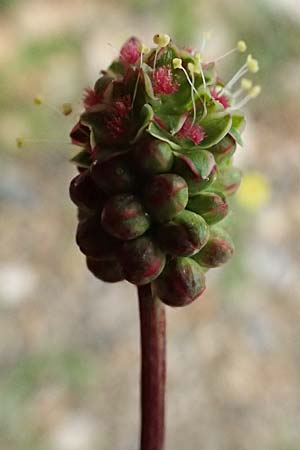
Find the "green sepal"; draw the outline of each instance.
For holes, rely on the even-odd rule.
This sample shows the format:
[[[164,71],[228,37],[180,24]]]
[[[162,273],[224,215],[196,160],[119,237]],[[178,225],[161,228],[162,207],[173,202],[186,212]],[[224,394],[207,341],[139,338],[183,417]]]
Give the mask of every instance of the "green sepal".
[[[151,67],[144,63],[142,66],[142,71],[144,80],[145,88],[146,93],[150,99],[154,100],[158,100],[154,93],[152,84],[150,76],[149,77],[148,73],[151,73],[152,69]]]
[[[202,120],[200,124],[204,131],[206,136],[203,141],[199,144],[198,148],[206,149],[216,144],[228,133],[231,128],[232,124],[232,118],[229,113],[221,112],[209,114]]]
[[[181,149],[180,145],[179,145],[175,142],[175,138],[172,137],[168,131],[164,130],[158,126],[155,122],[152,121],[149,125],[147,129],[147,132],[154,137],[169,144],[173,150],[180,151]]]
[[[108,72],[111,72],[116,75],[124,75],[125,73],[125,67],[123,63],[119,60],[114,60],[110,66],[109,65]]]
[[[243,143],[241,135],[245,127],[246,123],[244,116],[244,114],[240,111],[238,110],[233,113],[232,114],[232,125],[230,129],[229,133],[236,141],[240,146],[243,146]]]
[[[89,168],[93,161],[92,161],[90,153],[85,150],[82,150],[69,160],[69,161],[79,167],[85,168]]]

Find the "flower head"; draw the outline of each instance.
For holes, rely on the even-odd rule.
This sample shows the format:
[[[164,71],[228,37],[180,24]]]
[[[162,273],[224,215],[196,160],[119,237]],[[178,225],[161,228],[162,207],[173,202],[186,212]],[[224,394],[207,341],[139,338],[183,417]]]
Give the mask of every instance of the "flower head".
[[[134,37],[129,38],[122,47],[120,53],[120,59],[129,64],[135,64],[138,60],[139,59],[141,54],[140,49],[141,44],[139,40]]]

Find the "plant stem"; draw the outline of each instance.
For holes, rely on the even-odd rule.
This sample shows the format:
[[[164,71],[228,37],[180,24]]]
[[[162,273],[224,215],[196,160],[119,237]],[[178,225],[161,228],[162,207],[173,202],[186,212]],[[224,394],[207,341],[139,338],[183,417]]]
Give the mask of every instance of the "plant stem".
[[[157,299],[152,297],[151,284],[138,287],[141,339],[141,439],[140,450],[163,450],[164,442],[165,389],[166,375],[166,330],[165,309],[163,304]]]

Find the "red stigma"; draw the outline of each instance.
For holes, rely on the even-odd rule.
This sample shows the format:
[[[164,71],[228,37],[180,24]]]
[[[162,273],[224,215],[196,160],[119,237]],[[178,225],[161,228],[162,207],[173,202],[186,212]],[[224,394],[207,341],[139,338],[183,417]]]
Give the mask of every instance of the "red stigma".
[[[152,74],[153,89],[155,94],[172,94],[178,91],[178,83],[174,81],[173,75],[171,70],[170,67],[165,66],[161,66],[154,70]]]
[[[229,107],[230,105],[228,97],[225,95],[220,95],[217,91],[215,87],[211,88],[210,92],[213,98],[221,104],[222,104],[225,109]]]
[[[186,138],[192,141],[196,145],[200,144],[203,140],[205,136],[205,132],[201,126],[197,124],[193,124],[190,118],[187,118],[182,127],[177,134],[177,135],[180,139],[182,138]]]
[[[135,64],[139,58],[141,54],[139,50],[140,45],[140,41],[137,38],[133,37],[128,40],[125,43],[122,47],[120,53],[120,58],[125,62],[129,64]]]

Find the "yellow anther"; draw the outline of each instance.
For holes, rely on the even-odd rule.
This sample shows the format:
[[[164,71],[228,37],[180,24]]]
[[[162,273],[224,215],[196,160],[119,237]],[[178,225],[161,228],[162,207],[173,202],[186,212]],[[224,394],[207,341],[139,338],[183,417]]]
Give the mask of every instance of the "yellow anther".
[[[141,44],[139,48],[139,50],[141,53],[142,54],[148,54],[150,52],[150,48],[146,45],[145,44]]]
[[[250,98],[256,98],[261,92],[261,86],[257,85],[255,86],[250,90],[249,94],[248,94]]]
[[[194,73],[195,71],[195,65],[193,63],[189,62],[187,66],[188,69],[190,73]]]
[[[73,111],[73,108],[71,103],[66,102],[61,105],[61,109],[62,113],[66,116],[70,115]]]
[[[170,36],[167,34],[155,34],[153,38],[153,42],[158,46],[161,47],[165,47],[169,44],[170,40]]]
[[[258,72],[259,68],[258,62],[257,60],[253,58],[251,54],[249,54],[247,58],[247,66],[249,71],[253,73],[254,73]]]
[[[237,42],[237,48],[239,52],[243,53],[247,50],[247,46],[245,41],[241,40]]]
[[[34,104],[37,105],[41,105],[43,102],[43,100],[42,96],[38,95],[34,97],[33,100]]]
[[[189,62],[187,67],[188,67],[189,72],[192,74],[199,74],[201,73],[200,68],[200,64],[198,63],[194,64],[190,62]]]
[[[16,140],[16,144],[18,148],[22,148],[25,144],[25,139],[22,137],[17,137]]]
[[[198,63],[201,63],[202,62],[202,58],[200,53],[196,53],[195,56],[195,58]]]
[[[244,90],[248,91],[252,88],[253,84],[252,80],[251,80],[247,78],[242,78],[241,83],[241,88]]]
[[[173,62],[173,65],[174,69],[179,69],[183,67],[182,64],[182,59],[178,58],[174,58],[172,62]]]

